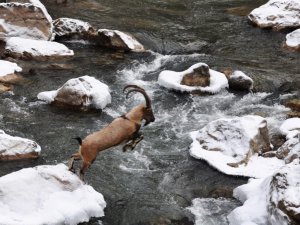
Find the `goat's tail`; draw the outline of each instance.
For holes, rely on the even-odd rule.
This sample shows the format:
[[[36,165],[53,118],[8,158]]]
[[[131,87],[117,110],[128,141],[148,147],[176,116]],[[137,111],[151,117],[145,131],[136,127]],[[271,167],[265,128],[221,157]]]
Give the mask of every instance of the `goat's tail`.
[[[82,139],[80,137],[76,137],[72,139],[76,139],[79,143],[80,147],[82,144]]]

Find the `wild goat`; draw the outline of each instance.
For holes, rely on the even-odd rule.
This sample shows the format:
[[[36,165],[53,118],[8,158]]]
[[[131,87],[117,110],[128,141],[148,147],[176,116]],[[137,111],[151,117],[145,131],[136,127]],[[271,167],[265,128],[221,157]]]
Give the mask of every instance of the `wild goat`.
[[[80,147],[78,152],[72,155],[68,162],[69,170],[73,171],[74,160],[82,159],[82,165],[80,171],[80,179],[83,180],[85,171],[89,168],[96,158],[98,153],[99,152],[118,145],[122,143],[126,143],[123,147],[123,153],[128,149],[133,150],[138,143],[143,139],[143,135],[139,131],[141,126],[142,120],[145,120],[144,127],[150,123],[156,121],[152,109],[151,104],[151,100],[145,91],[145,90],[136,85],[127,85],[123,90],[124,93],[128,88],[132,88],[126,93],[126,98],[128,98],[129,94],[133,92],[137,92],[142,94],[145,99],[146,105],[142,104],[136,106],[127,113],[115,119],[107,126],[101,130],[93,133],[89,135],[81,141],[81,138],[75,138],[79,141]]]

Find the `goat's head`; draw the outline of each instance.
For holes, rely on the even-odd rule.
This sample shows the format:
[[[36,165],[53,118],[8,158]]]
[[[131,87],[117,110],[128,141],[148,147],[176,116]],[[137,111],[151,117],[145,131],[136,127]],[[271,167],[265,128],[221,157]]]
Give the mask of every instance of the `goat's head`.
[[[155,118],[152,109],[151,104],[151,100],[149,96],[147,94],[144,89],[136,85],[128,85],[124,87],[123,92],[127,89],[130,88],[134,88],[130,90],[129,90],[126,95],[126,98],[128,98],[129,94],[133,92],[137,92],[141,93],[144,97],[146,102],[146,106],[144,107],[143,108],[143,119],[147,122],[145,122],[144,126],[148,125],[150,123],[155,121]]]

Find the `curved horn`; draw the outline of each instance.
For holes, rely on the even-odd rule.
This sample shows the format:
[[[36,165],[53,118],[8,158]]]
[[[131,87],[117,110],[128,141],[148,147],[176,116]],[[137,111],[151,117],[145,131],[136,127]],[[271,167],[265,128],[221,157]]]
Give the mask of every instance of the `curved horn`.
[[[147,108],[151,108],[151,100],[149,96],[147,94],[144,89],[138,88],[133,89],[129,90],[127,94],[126,93],[126,98],[128,98],[129,94],[133,92],[138,92],[142,94],[143,94],[144,97],[146,102],[146,106]]]
[[[131,85],[127,85],[123,88],[123,92],[126,92],[124,91],[128,88],[134,88],[144,90],[144,89],[136,85],[132,85],[131,83]]]

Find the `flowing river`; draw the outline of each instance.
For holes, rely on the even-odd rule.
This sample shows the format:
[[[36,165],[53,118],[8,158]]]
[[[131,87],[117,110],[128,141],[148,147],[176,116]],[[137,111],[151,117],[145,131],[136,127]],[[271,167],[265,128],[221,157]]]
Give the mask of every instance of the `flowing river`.
[[[212,120],[224,117],[258,114],[267,117],[271,134],[276,130],[276,125],[286,117],[287,109],[280,104],[285,95],[295,93],[300,87],[299,54],[286,51],[281,47],[286,34],[257,28],[248,24],[246,16],[239,16],[264,3],[264,0],[165,0],[72,0],[58,5],[55,1],[43,0],[52,18],[67,17],[81,19],[98,28],[117,29],[131,33],[151,51],[144,53],[123,54],[78,42],[70,42],[64,43],[76,53],[72,59],[58,62],[17,62],[24,70],[26,80],[23,85],[15,86],[14,94],[1,94],[0,99],[0,128],[9,134],[28,138],[34,140],[42,146],[42,154],[39,159],[0,163],[0,176],[23,168],[44,164],[54,164],[65,162],[78,148],[77,142],[72,138],[77,136],[84,137],[90,133],[99,129],[143,100],[139,94],[126,100],[122,90],[125,85],[134,82],[144,87],[152,99],[156,121],[149,126],[142,128],[145,138],[132,152],[123,153],[120,146],[101,153],[86,174],[86,181],[104,195],[107,205],[104,218],[93,220],[86,224],[121,225],[153,224],[158,225],[181,225],[194,224],[192,215],[188,209],[194,198],[207,198],[202,205],[207,208],[197,211],[204,216],[198,224],[207,225],[226,224],[225,215],[240,203],[232,199],[223,199],[215,200],[211,197],[229,197],[232,189],[247,182],[247,178],[226,176],[212,168],[206,162],[190,158],[188,150],[191,143],[189,132],[200,129]],[[195,96],[173,92],[161,87],[157,83],[158,74],[164,69],[181,71],[198,62],[207,63],[211,68],[220,71],[227,66],[242,71],[254,79],[254,93],[244,94],[225,91],[211,96]],[[108,85],[112,92],[112,103],[102,111],[82,112],[53,107],[38,101],[36,96],[39,92],[57,89],[69,79],[85,75],[93,76]],[[240,10],[227,10],[240,6]]]

